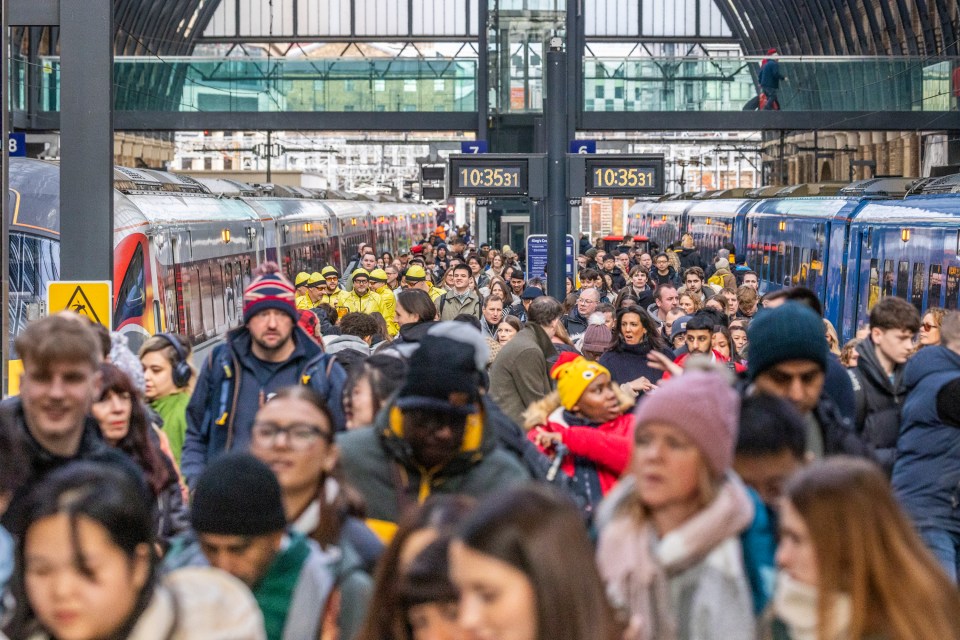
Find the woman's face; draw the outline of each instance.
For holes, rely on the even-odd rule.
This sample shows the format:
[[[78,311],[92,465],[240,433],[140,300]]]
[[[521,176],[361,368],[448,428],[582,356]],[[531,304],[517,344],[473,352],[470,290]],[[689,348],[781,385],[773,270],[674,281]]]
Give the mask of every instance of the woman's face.
[[[655,510],[697,502],[700,491],[701,474],[704,463],[701,454],[691,439],[680,430],[668,424],[651,423],[636,428],[632,470],[636,483],[636,489],[641,501],[648,509]]]
[[[627,313],[622,316],[620,324],[620,332],[624,340],[627,345],[635,345],[639,344],[645,335],[645,330],[641,322],[639,315],[635,313]]]
[[[780,538],[775,557],[777,566],[795,580],[811,586],[818,586],[818,568],[816,553],[809,529],[800,514],[789,500],[785,496],[780,502]]]
[[[511,565],[494,557],[472,549],[456,539],[450,546],[451,579],[460,590],[459,623],[463,630],[472,637],[484,640],[536,640],[538,632],[536,595],[532,584],[525,574]]]
[[[373,424],[373,420],[375,416],[375,401],[369,379],[365,376],[358,379],[350,391],[348,402],[344,403],[347,430],[354,429]]]
[[[458,607],[456,602],[444,603],[423,603],[411,607],[407,615],[409,624],[413,633],[413,640],[466,640],[467,636],[461,628],[458,622]]]
[[[722,354],[727,358],[731,358],[729,343],[725,335],[720,332],[715,332],[711,338],[712,348]]]
[[[574,288],[574,286],[573,282],[570,278],[566,278],[566,294],[568,295],[573,292]]]
[[[139,594],[149,577],[149,550],[146,544],[141,545],[134,559],[130,559],[110,538],[106,529],[95,521],[82,515],[76,518],[73,526],[68,515],[60,513],[37,520],[26,532],[24,547],[24,579],[27,598],[41,624],[58,640],[96,640],[113,636],[133,612]],[[81,555],[91,574],[87,575],[76,566],[76,556]]]
[[[506,288],[499,282],[491,287],[491,295],[497,295],[501,297],[504,301],[505,306],[508,306],[512,298],[512,294],[508,292]]]
[[[747,343],[747,332],[743,329],[731,329],[731,336],[736,347],[738,352],[742,353]]]
[[[922,345],[939,345],[941,341],[941,337],[940,328],[932,314],[925,314],[922,320],[919,335],[919,343]]]
[[[493,257],[492,264],[493,268],[499,270],[503,268],[503,259],[500,255],[496,255]]]
[[[398,303],[395,307],[395,318],[398,325],[402,325],[406,324],[419,322],[421,320],[417,315],[410,313],[402,307],[402,305]]]
[[[102,400],[93,403],[91,409],[92,414],[99,424],[104,439],[111,445],[115,445],[126,436],[129,432],[132,409],[132,399],[129,393],[110,390],[105,395]]]
[[[145,397],[150,401],[170,395],[179,391],[172,379],[173,367],[162,350],[147,353],[140,359],[144,369],[145,385]]]
[[[472,274],[475,276],[479,274],[481,270],[481,265],[478,259],[472,258],[468,261],[468,265],[470,269]]]
[[[609,375],[601,374],[594,379],[586,388],[572,409],[594,423],[607,423],[620,415],[620,404],[611,384]]]
[[[678,304],[683,311],[687,315],[693,315],[696,310],[696,306],[693,300],[690,296],[686,295],[682,295],[679,299]]]
[[[632,283],[635,288],[640,289],[645,287],[647,283],[647,275],[641,271],[637,271],[632,278]]]
[[[454,288],[454,272],[451,268],[445,275],[444,279],[444,283],[448,290]]]
[[[284,494],[318,489],[321,475],[332,470],[337,459],[337,450],[331,441],[332,427],[324,414],[310,402],[298,398],[284,397],[269,401],[257,412],[251,436],[250,452],[273,470]]]
[[[507,343],[518,333],[516,329],[507,322],[502,322],[497,329],[497,340],[501,346]]]

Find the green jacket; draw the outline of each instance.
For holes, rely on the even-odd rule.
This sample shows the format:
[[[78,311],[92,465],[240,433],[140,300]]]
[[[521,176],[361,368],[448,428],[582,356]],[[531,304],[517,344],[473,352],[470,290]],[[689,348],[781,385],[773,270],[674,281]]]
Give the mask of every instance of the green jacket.
[[[556,349],[541,327],[529,324],[499,351],[490,370],[490,396],[504,412],[517,424],[524,424],[523,414],[527,407],[550,394],[554,386],[549,374],[548,359],[556,357]]]
[[[499,446],[483,412],[469,416],[460,452],[453,460],[439,468],[427,470],[420,466],[413,457],[409,444],[403,440],[402,412],[391,403],[378,414],[374,425],[338,434],[337,440],[344,472],[350,485],[361,492],[366,502],[368,525],[384,540],[391,539],[398,520],[407,507],[421,503],[432,494],[463,494],[477,497],[527,481],[531,476],[515,457]]]
[[[191,397],[190,392],[178,392],[156,399],[150,403],[151,408],[162,418],[163,422],[162,430],[167,436],[170,443],[171,451],[179,469],[181,456],[187,426],[186,419],[186,409]]]

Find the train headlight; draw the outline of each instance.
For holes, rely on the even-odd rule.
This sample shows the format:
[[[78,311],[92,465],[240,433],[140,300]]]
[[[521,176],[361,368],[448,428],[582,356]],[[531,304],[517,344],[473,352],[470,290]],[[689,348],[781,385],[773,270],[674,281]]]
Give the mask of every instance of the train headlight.
[[[778,229],[782,232],[786,230],[786,222],[784,221],[780,221],[778,225]]]
[[[224,243],[229,243],[231,240],[231,234],[230,230],[225,228],[221,232],[221,238]]]
[[[911,230],[909,228],[905,228],[901,230],[901,240],[904,242],[908,242],[910,239],[911,234]]]

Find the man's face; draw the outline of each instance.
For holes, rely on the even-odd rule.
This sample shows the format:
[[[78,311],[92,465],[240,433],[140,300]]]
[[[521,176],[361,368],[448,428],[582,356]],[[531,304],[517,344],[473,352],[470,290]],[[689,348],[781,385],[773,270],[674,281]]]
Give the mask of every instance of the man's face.
[[[675,288],[669,287],[663,287],[658,291],[658,295],[656,299],[656,304],[659,310],[664,314],[676,308],[678,304],[679,296]]]
[[[735,455],[734,469],[747,485],[756,490],[763,502],[769,507],[775,510],[779,509],[779,501],[783,494],[783,488],[787,480],[803,467],[803,460],[796,458],[790,450],[786,448],[776,453],[759,455]]]
[[[586,268],[588,262],[588,258],[584,255],[583,256],[582,254],[577,256],[577,260],[578,266],[581,270],[582,269]]]
[[[395,267],[390,266],[384,270],[387,275],[389,283],[395,283],[399,274]]]
[[[282,532],[277,532],[259,536],[240,536],[206,533],[197,533],[201,549],[211,566],[231,574],[246,584],[248,588],[253,589],[265,575],[279,550]]]
[[[757,274],[746,274],[743,278],[743,285],[751,287],[756,290],[760,289],[759,288],[759,284]]]
[[[332,294],[336,292],[338,288],[339,282],[339,277],[332,275],[325,277],[325,282],[327,293]]]
[[[629,254],[619,254],[616,259],[616,264],[622,271],[627,272],[629,269]]]
[[[38,438],[46,442],[69,441],[77,437],[83,428],[85,417],[89,412],[93,402],[99,396],[101,377],[99,372],[86,362],[56,361],[44,368],[24,358],[20,386],[20,395],[28,427]]]
[[[408,264],[410,260],[411,256],[410,255],[405,253],[400,255],[399,258],[401,265],[405,268]]]
[[[453,282],[456,289],[460,291],[467,289],[471,276],[465,269],[458,268],[453,271]]]
[[[276,309],[265,309],[251,317],[246,326],[250,333],[252,340],[262,349],[266,352],[274,352],[283,348],[292,338],[294,322],[290,315]]]
[[[685,277],[686,290],[691,292],[698,293],[701,291],[702,285],[702,281],[697,275],[691,274]]]
[[[370,271],[374,270],[376,267],[376,257],[372,254],[368,253],[363,255],[361,259],[361,265],[365,270]]]
[[[736,314],[738,307],[738,303],[736,293],[723,293],[723,296],[726,302],[726,314],[731,316]]]
[[[456,456],[462,443],[466,424],[466,417],[460,414],[429,410],[411,409],[403,412],[403,428],[404,438],[410,446],[414,457],[420,465],[429,470],[444,465]]]
[[[664,256],[661,256],[656,259],[656,267],[659,272],[663,274],[669,271],[669,262],[668,258]]]
[[[606,256],[602,264],[605,271],[612,271],[616,264],[615,259],[611,256]]]
[[[577,300],[577,310],[582,317],[586,318],[595,311],[599,302],[599,298],[597,292],[591,289],[581,293]]]
[[[823,388],[824,378],[824,373],[815,362],[807,360],[789,360],[777,364],[758,375],[755,380],[755,385],[758,391],[776,396],[790,401],[801,413],[806,414],[812,411],[817,405]],[[752,349],[757,346],[753,344]]]
[[[518,295],[522,294],[524,288],[525,282],[521,274],[514,272],[510,278],[510,285],[512,290],[514,294]]]
[[[651,257],[649,253],[643,253],[639,259],[639,264],[645,268],[649,271],[652,267],[653,262]]]
[[[895,364],[901,364],[905,363],[914,350],[914,342],[915,334],[907,329],[889,329],[871,328],[871,339],[874,343],[878,351]]]
[[[365,276],[359,276],[353,279],[353,286],[354,292],[358,295],[362,295],[366,294],[369,288],[369,281]]]
[[[483,310],[484,317],[489,325],[492,327],[497,325],[503,320],[503,303],[499,300],[491,300],[486,305]]]
[[[710,330],[706,329],[687,329],[685,336],[685,343],[689,352],[694,353],[709,354],[711,351],[711,341],[712,335]]]

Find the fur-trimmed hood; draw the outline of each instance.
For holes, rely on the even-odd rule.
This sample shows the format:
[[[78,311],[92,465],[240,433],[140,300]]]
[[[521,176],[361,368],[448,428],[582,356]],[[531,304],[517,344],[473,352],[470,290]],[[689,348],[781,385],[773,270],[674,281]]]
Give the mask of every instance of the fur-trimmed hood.
[[[546,424],[549,417],[558,409],[562,409],[559,393],[555,390],[542,399],[530,405],[523,415],[523,428],[528,431],[538,426]],[[614,383],[613,387],[620,403],[621,413],[625,413],[634,406],[636,399]]]

